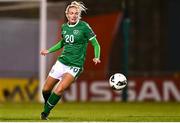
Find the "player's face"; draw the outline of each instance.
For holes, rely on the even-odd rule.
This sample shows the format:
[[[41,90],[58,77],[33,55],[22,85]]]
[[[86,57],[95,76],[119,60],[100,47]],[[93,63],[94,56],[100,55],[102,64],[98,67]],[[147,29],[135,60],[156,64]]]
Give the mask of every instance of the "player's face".
[[[70,24],[75,24],[78,20],[79,16],[79,12],[77,8],[73,7],[72,7],[70,8],[69,9],[67,14],[67,18]]]

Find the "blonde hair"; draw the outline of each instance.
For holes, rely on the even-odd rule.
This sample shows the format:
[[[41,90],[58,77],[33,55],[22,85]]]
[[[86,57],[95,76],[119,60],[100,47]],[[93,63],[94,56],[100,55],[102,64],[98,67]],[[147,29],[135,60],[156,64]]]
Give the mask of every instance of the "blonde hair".
[[[74,7],[78,9],[79,11],[79,15],[78,19],[81,19],[81,15],[82,11],[86,12],[87,8],[85,6],[83,2],[72,1],[74,2],[70,2],[72,3],[68,5],[65,11],[66,16],[66,18],[69,10],[69,8],[70,8]]]

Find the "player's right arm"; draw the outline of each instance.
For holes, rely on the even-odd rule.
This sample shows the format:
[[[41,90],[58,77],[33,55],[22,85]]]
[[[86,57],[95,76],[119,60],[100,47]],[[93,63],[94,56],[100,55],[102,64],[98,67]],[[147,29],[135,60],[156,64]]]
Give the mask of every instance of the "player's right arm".
[[[48,49],[42,50],[41,49],[40,54],[45,56],[46,55],[48,54],[56,51],[59,50],[64,46],[63,43],[64,40],[62,38],[59,42],[47,50]]]

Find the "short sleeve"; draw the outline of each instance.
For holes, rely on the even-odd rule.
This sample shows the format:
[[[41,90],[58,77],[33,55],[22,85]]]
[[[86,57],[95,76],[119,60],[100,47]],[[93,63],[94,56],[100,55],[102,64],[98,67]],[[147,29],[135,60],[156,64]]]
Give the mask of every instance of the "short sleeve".
[[[88,40],[90,40],[96,36],[92,29],[87,22],[86,24],[85,22],[85,36],[86,36]]]

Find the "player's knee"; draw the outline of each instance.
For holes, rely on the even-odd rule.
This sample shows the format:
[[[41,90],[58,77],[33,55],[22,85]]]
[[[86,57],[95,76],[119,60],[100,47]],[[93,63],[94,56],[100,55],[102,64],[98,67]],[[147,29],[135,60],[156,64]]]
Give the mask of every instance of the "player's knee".
[[[51,85],[47,84],[44,84],[43,89],[41,90],[46,91],[51,91],[52,89]]]
[[[64,93],[65,88],[63,86],[59,86],[61,87],[55,89],[54,92],[58,95],[62,95],[63,91]]]

